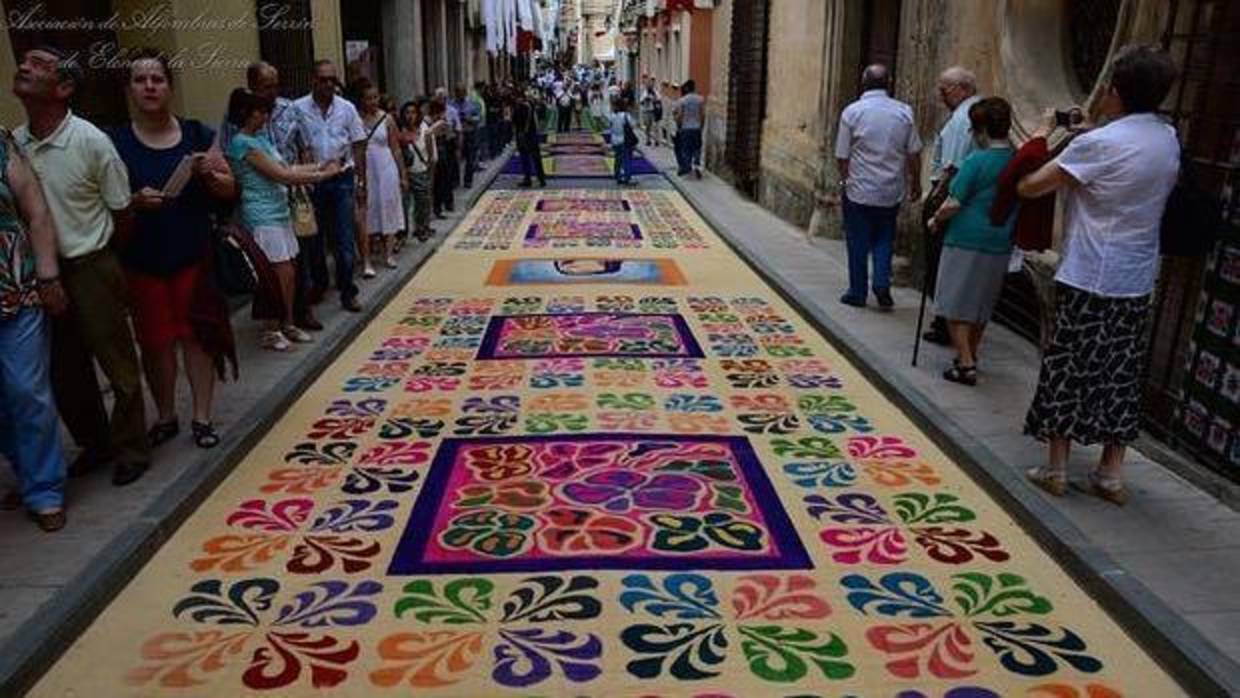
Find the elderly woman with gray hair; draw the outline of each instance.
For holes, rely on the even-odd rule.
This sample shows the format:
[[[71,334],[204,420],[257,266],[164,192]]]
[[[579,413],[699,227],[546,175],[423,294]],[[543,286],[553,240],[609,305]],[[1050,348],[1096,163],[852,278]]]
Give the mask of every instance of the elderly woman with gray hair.
[[[1161,217],[1178,175],[1180,152],[1174,128],[1156,114],[1175,80],[1176,68],[1168,54],[1149,47],[1125,47],[1114,59],[1108,84],[1095,109],[1108,123],[1078,137],[1056,158],[1020,181],[1017,192],[1026,199],[1061,191],[1065,199],[1063,260],[1057,273],[1055,327],[1043,356],[1038,388],[1025,422],[1025,433],[1049,443],[1049,463],[1026,473],[1031,481],[1056,497],[1066,493],[1068,455],[1072,442],[1104,445],[1098,467],[1087,476],[1091,492],[1119,506],[1128,499],[1121,472],[1126,445],[1136,439],[1139,429],[1141,386],[1147,346],[1146,329],[1158,266]]]
[[[950,195],[927,223],[931,231],[937,232],[946,226],[942,255],[938,270],[935,299],[938,314],[946,319],[949,334],[957,356],[952,366],[942,374],[946,380],[971,386],[977,381],[977,353],[983,333],[1002,290],[1012,246],[1012,215],[1000,225],[991,224],[989,211],[996,195],[999,177],[1014,153],[1008,141],[1011,122],[1011,108],[1003,99],[992,97],[975,102],[967,111],[976,150],[965,158],[950,185]]]

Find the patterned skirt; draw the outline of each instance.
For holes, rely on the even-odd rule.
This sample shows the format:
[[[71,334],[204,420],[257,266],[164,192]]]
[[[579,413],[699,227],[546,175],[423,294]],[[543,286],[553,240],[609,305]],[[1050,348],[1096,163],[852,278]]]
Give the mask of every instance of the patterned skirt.
[[[1055,438],[1065,438],[1080,444],[1126,444],[1136,440],[1139,429],[1140,401],[1146,351],[1146,327],[1150,312],[1150,297],[1110,298],[1096,295],[1062,284],[1056,284],[1055,324],[1048,346],[1043,354],[1037,390],[1025,421],[1024,433],[1043,441]]]

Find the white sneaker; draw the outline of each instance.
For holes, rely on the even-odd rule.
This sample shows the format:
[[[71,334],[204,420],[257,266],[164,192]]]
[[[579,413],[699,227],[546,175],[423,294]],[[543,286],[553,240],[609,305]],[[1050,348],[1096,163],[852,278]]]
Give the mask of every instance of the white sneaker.
[[[385,266],[389,269],[394,269],[398,267],[397,263],[395,259],[391,254],[385,259]]]
[[[295,326],[286,326],[280,332],[286,339],[296,343],[308,343],[313,341],[313,337],[305,331]]]
[[[264,332],[261,342],[261,348],[279,352],[286,352],[291,349],[291,345],[282,333],[277,330]]]
[[[362,276],[366,279],[374,278],[376,276],[376,272],[372,266],[368,262],[364,268]]]

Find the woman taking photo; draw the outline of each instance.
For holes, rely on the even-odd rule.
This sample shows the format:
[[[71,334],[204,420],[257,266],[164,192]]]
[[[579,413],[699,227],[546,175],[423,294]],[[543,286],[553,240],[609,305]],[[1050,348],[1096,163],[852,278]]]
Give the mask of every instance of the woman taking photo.
[[[228,158],[241,186],[240,207],[241,219],[270,262],[279,280],[284,310],[282,319],[273,323],[262,336],[262,348],[283,352],[292,349],[290,342],[309,342],[312,338],[293,323],[293,313],[296,271],[295,262],[299,248],[292,226],[287,185],[314,185],[339,173],[339,163],[335,160],[319,165],[287,166],[278,151],[262,132],[271,114],[272,102],[239,87],[230,96],[227,120],[239,129],[229,144]]]
[[[397,164],[403,162],[397,125],[391,114],[381,109],[379,89],[367,80],[361,80],[360,85],[360,114],[367,132],[367,204],[366,227],[369,234],[379,236],[385,266],[390,269],[397,267],[393,254],[393,237],[406,228],[402,200],[403,192],[408,190],[408,180],[404,168]],[[368,257],[364,262],[368,270],[372,266]]]
[[[1057,275],[1054,329],[1043,355],[1038,387],[1025,421],[1025,433],[1049,444],[1049,463],[1026,473],[1032,482],[1055,496],[1066,493],[1068,454],[1072,443],[1104,445],[1097,468],[1088,474],[1089,490],[1104,500],[1121,506],[1129,499],[1121,474],[1126,445],[1138,438],[1150,303],[1158,268],[1162,215],[1178,174],[1181,153],[1174,128],[1156,113],[1175,79],[1175,64],[1166,53],[1146,47],[1125,47],[1112,62],[1110,83],[1092,110],[1107,121],[1106,125],[1076,137],[1059,156],[1019,182],[1018,194],[1033,199],[1059,190],[1064,195],[1064,249]],[[1053,122],[1053,114],[1037,135],[1045,135]]]
[[[196,120],[181,119],[172,112],[173,77],[166,59],[156,51],[139,51],[129,63],[126,90],[131,104],[132,122],[111,133],[114,144],[127,169],[133,194],[132,206],[136,213],[132,236],[118,242],[121,262],[126,274],[137,341],[147,379],[159,416],[147,434],[152,447],[178,436],[181,429],[176,411],[177,347],[180,346],[192,397],[192,436],[199,448],[212,448],[220,441],[211,419],[217,357],[209,354],[190,316],[199,294],[218,295],[206,270],[211,246],[213,200],[232,199],[236,191],[234,177],[218,151],[211,151],[215,132]],[[192,162],[192,177],[175,196],[165,195],[165,187],[183,160]],[[224,316],[213,321],[228,323],[226,307],[219,298],[209,306],[221,309]]]
[[[1014,153],[1008,141],[1011,122],[1011,107],[1005,100],[993,97],[977,101],[968,111],[973,136],[977,149],[965,159],[951,183],[948,198],[928,222],[931,231],[936,233],[946,225],[944,248],[937,279],[935,301],[938,314],[947,319],[950,337],[958,356],[943,375],[946,380],[972,386],[977,380],[977,353],[984,330],[1002,290],[1012,250],[1011,234],[1014,215],[1010,215],[1002,226],[991,225],[989,211],[996,194],[999,177]]]
[[[430,224],[431,208],[431,175],[436,159],[435,142],[424,114],[427,107],[427,101],[423,98],[407,103],[402,109],[401,140],[404,149],[408,183],[408,226],[412,234],[421,242],[428,239],[435,233]]]

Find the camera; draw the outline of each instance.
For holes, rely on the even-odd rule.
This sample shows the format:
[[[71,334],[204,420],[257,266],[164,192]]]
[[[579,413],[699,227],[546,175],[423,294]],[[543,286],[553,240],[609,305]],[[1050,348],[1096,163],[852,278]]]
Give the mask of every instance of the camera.
[[[1075,107],[1067,110],[1054,110],[1056,126],[1067,128],[1080,124],[1084,119],[1084,115],[1080,109]]]

